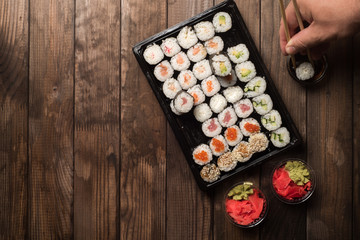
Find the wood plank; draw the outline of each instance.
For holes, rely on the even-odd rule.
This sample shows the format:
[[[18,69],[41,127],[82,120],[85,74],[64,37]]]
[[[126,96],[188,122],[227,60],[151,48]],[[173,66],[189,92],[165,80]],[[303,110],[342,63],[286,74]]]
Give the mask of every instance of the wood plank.
[[[119,170],[120,126],[119,122],[120,116],[119,112],[120,106],[120,81],[119,77],[120,61],[120,2],[114,0],[106,1],[96,0],[90,1],[76,0],[75,41],[75,145],[74,210],[74,235],[76,239],[114,239],[119,236]]]
[[[29,205],[30,209],[29,236],[34,239],[71,238],[73,234],[72,214],[73,196],[73,89],[74,63],[73,59],[74,49],[74,4],[73,0],[57,1],[35,0],[30,3],[30,39],[29,86],[29,157],[30,161],[29,190],[30,194]]]
[[[132,52],[132,47],[138,42],[166,28],[166,0],[147,1],[135,0],[124,0],[121,6],[121,124],[121,148],[120,201],[120,239],[165,239],[166,185],[166,120],[154,95]]]
[[[234,178],[229,181],[224,182],[222,185],[217,188],[214,194],[214,239],[259,239],[259,229],[252,229],[251,231],[247,231],[239,228],[234,225],[227,219],[225,214],[224,197],[229,188],[238,183],[242,181],[250,181],[259,186],[260,175],[259,166],[254,168],[250,169]],[[235,0],[236,3],[240,12],[251,35],[258,49],[260,45],[260,1],[248,0]],[[222,1],[218,0],[215,3],[219,3]]]
[[[168,239],[211,239],[213,234],[211,224],[213,212],[212,210],[211,195],[200,190],[198,186],[176,138],[169,124],[167,124],[167,170],[166,168],[167,178],[166,190],[167,196],[167,214],[166,235]],[[168,27],[183,21],[209,8],[213,5],[213,1],[195,1],[187,0],[178,1],[176,0],[168,3]]]
[[[28,173],[28,150],[27,146],[28,138],[28,44],[28,1],[2,1],[0,4],[0,183],[0,239],[24,239],[27,234],[27,221],[28,217],[27,210],[27,197],[28,193],[27,189]]]
[[[280,13],[278,1],[268,1],[261,1],[261,55],[269,71],[273,81],[285,105],[296,125],[305,143],[306,141],[306,109],[302,106],[306,106],[306,90],[296,83],[289,75],[286,68],[286,57],[282,56],[279,45],[279,38],[278,34],[281,16]],[[268,161],[263,164],[261,174],[261,185],[264,191],[270,199],[269,204],[270,206],[267,218],[261,230],[261,239],[271,239],[275,236],[279,239],[306,239],[306,205],[298,206],[292,206],[280,203],[271,190],[271,173],[276,164],[280,161],[290,157],[297,157],[302,159],[306,159],[306,145],[302,147],[288,152]]]
[[[353,211],[353,239],[360,239],[360,229],[356,226],[360,226],[360,122],[359,124],[360,116],[360,96],[359,92],[360,86],[360,69],[357,67],[360,66],[360,61],[358,57],[360,53],[360,34],[357,34],[354,38],[352,47],[354,48],[353,55],[353,89],[353,162]]]
[[[352,156],[352,146],[353,142],[352,133],[352,120],[352,110],[350,110],[352,105],[352,65],[350,56],[352,56],[351,41],[350,39],[340,41],[333,45],[328,54],[329,69],[325,85],[317,89],[309,90],[308,95],[307,114],[308,118],[307,123],[309,136],[308,141],[308,161],[317,173],[317,188],[315,193],[308,205],[308,215],[307,222],[308,230],[307,239],[350,239],[352,234],[352,196]]]

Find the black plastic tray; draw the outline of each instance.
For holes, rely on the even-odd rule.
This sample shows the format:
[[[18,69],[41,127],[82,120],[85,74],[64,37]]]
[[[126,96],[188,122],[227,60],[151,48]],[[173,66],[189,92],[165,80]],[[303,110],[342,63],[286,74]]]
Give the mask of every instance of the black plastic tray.
[[[288,112],[276,89],[268,71],[262,60],[258,51],[236,5],[232,0],[228,0],[221,3],[187,20],[169,28],[137,44],[133,47],[133,51],[138,62],[156,96],[174,132],[197,182],[199,186],[202,190],[209,190],[232,176],[261,163],[267,159],[275,155],[288,150],[294,147],[302,142],[301,137]],[[268,148],[263,152],[254,154],[250,160],[244,163],[239,163],[235,169],[227,173],[222,172],[220,179],[212,183],[208,183],[202,180],[200,173],[202,166],[197,165],[192,158],[192,152],[195,147],[202,143],[207,143],[212,139],[205,136],[201,129],[201,124],[194,117],[192,111],[186,114],[179,116],[175,115],[171,110],[170,105],[170,99],[166,98],[162,91],[162,83],[156,79],[153,74],[154,66],[149,65],[143,58],[143,52],[149,44],[155,43],[160,45],[165,38],[172,37],[176,37],[180,31],[184,26],[193,26],[197,23],[203,21],[212,21],[213,16],[217,13],[222,11],[229,13],[232,18],[232,28],[228,31],[224,33],[216,33],[216,35],[221,37],[224,42],[224,50],[231,46],[234,46],[240,43],[244,43],[249,50],[250,54],[249,60],[253,62],[257,72],[257,76],[265,77],[267,84],[267,88],[265,92],[270,95],[273,101],[273,109],[278,110],[282,118],[282,126],[284,126],[290,131],[291,140],[289,144],[283,148],[276,148],[270,142]],[[260,116],[255,111],[249,116],[256,119],[260,122]],[[244,88],[245,83],[238,81],[236,84]],[[262,126],[262,131],[269,136],[269,132]],[[179,74],[175,70],[174,79]],[[216,157],[211,161],[216,163]],[[170,60],[166,55],[164,59]],[[192,69],[193,63],[192,63],[189,69]],[[210,99],[206,97],[206,103]],[[248,138],[244,137],[245,141]]]

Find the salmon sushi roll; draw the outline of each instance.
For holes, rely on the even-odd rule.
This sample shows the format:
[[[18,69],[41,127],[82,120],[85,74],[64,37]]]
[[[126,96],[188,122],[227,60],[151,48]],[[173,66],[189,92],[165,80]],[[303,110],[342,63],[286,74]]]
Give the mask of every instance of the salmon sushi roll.
[[[181,89],[181,87],[179,83],[176,79],[172,78],[170,78],[165,81],[163,85],[163,92],[166,97],[170,99],[173,99],[176,95]]]
[[[186,26],[182,28],[177,37],[178,42],[181,47],[185,49],[188,49],[193,46],[198,42],[198,39],[193,29],[190,26]]]
[[[219,157],[217,161],[217,164],[220,170],[226,172],[233,170],[236,166],[238,161],[237,160],[233,155],[231,152],[226,152]]]
[[[240,125],[240,128],[244,136],[249,136],[256,133],[259,133],[261,128],[257,120],[253,118],[246,118],[241,121],[239,125]]]
[[[192,87],[186,91],[191,95],[193,96],[194,100],[194,105],[196,106],[204,102],[206,97],[205,96],[205,95],[201,89],[200,85],[196,85]]]
[[[187,55],[189,59],[193,62],[198,62],[206,58],[207,54],[207,52],[205,48],[202,43],[198,43],[192,47],[187,51]]]
[[[246,118],[251,115],[251,114],[253,111],[253,106],[250,100],[248,99],[242,99],[234,104],[233,106],[238,117],[241,118]]]
[[[197,79],[202,80],[208,77],[212,74],[212,71],[208,60],[205,59],[195,64],[194,63],[193,70],[192,70],[194,74]]]
[[[193,87],[197,82],[197,80],[192,72],[193,71],[188,70],[184,70],[182,71],[181,71],[177,78],[182,88],[182,89],[187,90],[191,87]]]
[[[207,182],[211,183],[219,179],[221,174],[221,173],[218,167],[214,164],[208,163],[210,164],[205,165],[200,172],[200,175],[203,180]]]
[[[204,165],[209,163],[212,159],[212,154],[211,150],[209,146],[205,144],[201,144],[195,148],[192,155],[193,155],[193,159],[196,164],[200,165]]]
[[[236,114],[232,106],[225,108],[220,114],[219,112],[218,118],[220,125],[224,127],[228,127],[234,125],[237,121],[238,119]]]
[[[229,149],[227,143],[225,139],[222,135],[218,135],[214,137],[213,137],[210,142],[209,145],[212,152],[214,156],[219,156],[228,151]]]
[[[161,45],[161,48],[166,57],[170,57],[174,57],[173,56],[181,51],[181,48],[178,43],[176,39],[177,38],[171,37],[164,40],[163,41]]]
[[[172,57],[170,61],[172,66],[174,70],[181,71],[188,69],[190,65],[190,62],[187,56],[184,52],[179,52],[179,53]]]
[[[217,118],[215,118],[217,117],[206,120],[202,125],[202,130],[205,135],[205,136],[209,137],[213,137],[220,134],[222,130],[222,128]]]
[[[151,44],[153,45],[148,45],[143,54],[143,56],[146,62],[147,62],[151,65],[154,65],[159,63],[164,57],[164,55],[159,45],[155,44]]]
[[[195,25],[194,28],[197,36],[201,41],[205,41],[210,39],[210,38],[214,37],[215,33],[215,29],[212,23],[208,21],[204,21]]]
[[[213,96],[217,93],[218,93],[221,87],[219,82],[215,76],[213,75],[205,79],[201,82],[201,86],[203,91],[205,95],[209,97]]]
[[[228,13],[224,12],[220,12],[216,14],[215,15],[212,22],[215,28],[215,31],[218,32],[225,32],[232,28],[232,21],[231,17]]]
[[[166,60],[158,64],[154,69],[154,74],[157,79],[162,82],[163,82],[167,79],[171,78],[173,76],[174,72],[173,68],[172,68],[170,63]]]
[[[234,125],[227,128],[224,134],[224,136],[229,146],[234,146],[236,145],[242,140],[243,136],[239,127],[235,125]]]
[[[220,53],[223,49],[224,47],[224,43],[221,37],[217,36],[214,37],[205,42],[205,44],[204,44],[208,54],[211,55]]]

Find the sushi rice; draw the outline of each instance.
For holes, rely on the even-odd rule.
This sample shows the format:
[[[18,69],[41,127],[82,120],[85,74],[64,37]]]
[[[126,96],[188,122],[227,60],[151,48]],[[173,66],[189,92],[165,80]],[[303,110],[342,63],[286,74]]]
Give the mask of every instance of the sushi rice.
[[[242,140],[243,136],[239,127],[235,125],[228,127],[225,131],[224,136],[229,146],[234,146],[236,145]]]
[[[201,41],[205,41],[210,39],[210,38],[214,37],[215,33],[215,29],[212,23],[208,21],[204,21],[195,25],[194,28],[197,36]]]
[[[222,135],[218,135],[214,137],[213,137],[210,142],[209,145],[212,152],[214,156],[219,156],[228,151],[229,149],[227,143],[225,139]]]
[[[193,113],[196,120],[200,122],[203,122],[207,120],[212,116],[212,112],[208,104],[207,103],[203,103],[195,107]]]
[[[187,51],[187,55],[189,59],[193,62],[198,62],[206,58],[207,54],[207,52],[205,48],[202,43],[198,43],[192,47]]]
[[[205,165],[200,172],[200,175],[203,180],[207,182],[211,183],[219,179],[221,174],[221,173],[219,169],[215,164],[211,163],[210,163],[206,165]]]
[[[202,130],[205,135],[205,136],[209,137],[213,137],[220,134],[222,130],[222,128],[217,118],[215,117],[216,118],[211,118],[202,123]]]
[[[176,79],[172,78],[170,78],[165,81],[163,85],[163,92],[166,97],[170,99],[173,99],[176,95],[181,89],[181,87],[179,83]]]
[[[230,152],[226,152],[219,157],[217,161],[217,165],[221,171],[227,172],[232,170],[236,167],[237,163],[238,162],[236,158],[234,158],[233,154]]]
[[[212,154],[211,150],[209,146],[205,144],[199,144],[194,150],[192,156],[193,154],[193,159],[196,164],[200,165],[204,165],[209,163],[212,159]]]
[[[240,100],[243,96],[243,91],[240,86],[233,86],[228,88],[223,91],[223,94],[228,102],[233,103],[234,103]]]
[[[250,100],[248,99],[242,99],[234,104],[233,106],[238,117],[241,118],[246,118],[251,115],[251,114],[253,111],[253,106]]]
[[[198,42],[198,39],[193,29],[190,26],[186,26],[182,28],[177,37],[178,42],[181,47],[185,49],[188,49],[193,46]]]
[[[257,133],[250,136],[248,141],[249,145],[250,148],[252,152],[261,152],[266,150],[268,146],[269,142],[269,141],[265,134],[263,133]]]
[[[201,89],[200,85],[198,84],[188,89],[188,93],[193,96],[194,100],[194,105],[196,106],[204,102],[206,97],[205,96],[205,95]]]
[[[224,110],[227,105],[227,101],[226,101],[225,97],[220,94],[215,94],[215,95],[211,97],[209,103],[211,110],[215,113],[219,113]]]
[[[233,107],[230,106],[225,109],[218,115],[218,119],[222,127],[228,127],[235,124],[236,123],[238,119],[236,114],[233,108]]]
[[[271,135],[270,139],[272,143],[275,147],[281,148],[286,146],[290,141],[290,134],[288,130],[284,127],[282,127],[278,129],[272,132],[271,131]]]
[[[188,70],[185,70],[181,71],[177,78],[182,89],[187,90],[191,87],[193,87],[197,82],[197,80],[192,72],[193,71]]]
[[[237,159],[238,162],[245,162],[249,160],[252,156],[253,153],[251,149],[250,148],[249,143],[245,141],[241,141],[238,145],[235,146],[232,152],[233,155],[235,159]]]
[[[164,54],[161,49],[159,45],[155,44],[151,44],[153,45],[148,45],[143,54],[144,59],[151,65],[154,65],[158,63],[164,58]]]
[[[170,105],[170,107],[173,113],[175,113],[177,115],[181,115],[182,113],[176,110],[174,106],[174,100],[171,100]]]
[[[252,134],[259,133],[261,129],[260,125],[256,119],[252,118],[248,118],[244,119],[239,123],[241,131],[244,136],[249,136]]]
[[[187,92],[182,90],[178,92],[174,99],[174,106],[177,111],[182,113],[186,113],[190,111],[193,108],[194,104],[194,100],[192,96],[188,93]]]

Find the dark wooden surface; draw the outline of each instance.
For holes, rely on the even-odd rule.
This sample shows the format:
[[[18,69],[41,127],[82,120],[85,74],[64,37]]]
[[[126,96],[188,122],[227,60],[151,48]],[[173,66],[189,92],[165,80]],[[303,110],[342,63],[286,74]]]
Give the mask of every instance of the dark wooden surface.
[[[238,7],[276,86],[304,140],[304,144],[295,150],[285,153],[226,182],[210,193],[202,192],[198,187],[171,128],[132,53],[133,44],[201,12],[219,2],[211,0],[155,0],[151,1],[131,0],[71,0],[57,1],[35,0],[0,0],[0,239],[260,239],[360,239],[360,233],[360,123],[360,36],[349,38],[334,43],[328,53],[329,71],[323,85],[306,91],[287,75],[284,57],[280,53],[278,41],[278,29],[280,17],[277,1],[263,0],[236,0]],[[317,190],[306,204],[291,207],[278,201],[270,191],[270,173],[277,162],[288,157],[298,157],[308,161],[317,174]],[[257,228],[245,230],[237,228],[227,221],[224,214],[223,198],[226,190],[232,184],[243,180],[250,180],[260,185],[269,198],[270,209],[266,220]]]

